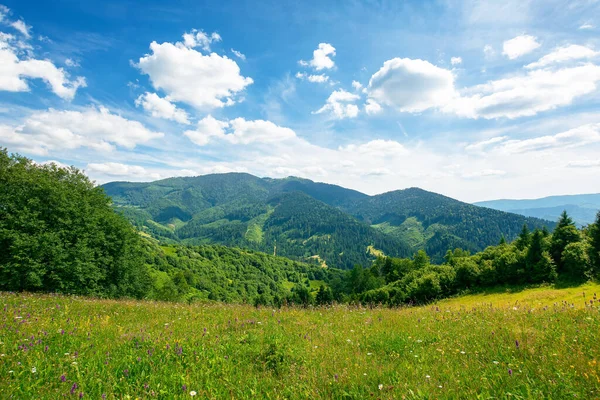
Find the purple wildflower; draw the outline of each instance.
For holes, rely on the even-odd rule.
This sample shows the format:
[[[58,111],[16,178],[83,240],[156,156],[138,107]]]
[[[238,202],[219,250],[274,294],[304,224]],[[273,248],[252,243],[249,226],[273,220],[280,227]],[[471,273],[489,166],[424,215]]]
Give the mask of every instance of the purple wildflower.
[[[517,340],[515,340],[515,344],[517,349],[519,349],[519,341]]]
[[[187,391],[187,387],[184,383],[184,385],[182,385],[182,391],[185,392]]]
[[[63,374],[62,376],[61,374],[60,380],[63,382],[67,381],[66,380],[66,376]]]
[[[74,394],[77,388],[78,387],[76,383],[74,383],[70,391],[71,394]]]
[[[512,369],[508,369],[508,372],[509,376],[512,376],[513,372]]]

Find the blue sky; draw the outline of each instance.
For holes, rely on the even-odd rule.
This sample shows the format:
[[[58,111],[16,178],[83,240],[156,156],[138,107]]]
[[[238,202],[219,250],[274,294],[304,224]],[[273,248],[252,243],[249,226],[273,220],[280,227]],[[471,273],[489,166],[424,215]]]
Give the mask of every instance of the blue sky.
[[[0,145],[38,161],[77,166],[99,183],[115,180],[145,181],[170,177],[237,171],[272,177],[299,176],[353,188],[371,194],[416,186],[466,201],[500,198],[529,198],[557,194],[600,192],[600,0],[417,1],[160,1],[0,1],[0,141]]]

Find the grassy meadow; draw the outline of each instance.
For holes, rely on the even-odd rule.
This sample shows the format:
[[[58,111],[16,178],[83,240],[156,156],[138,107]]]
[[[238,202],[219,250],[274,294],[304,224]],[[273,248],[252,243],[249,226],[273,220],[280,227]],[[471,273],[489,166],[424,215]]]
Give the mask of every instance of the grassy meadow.
[[[398,309],[352,307],[260,309],[245,305],[207,304],[176,304],[156,302],[100,300],[87,298],[5,293],[0,295],[0,399],[30,399],[89,398],[93,399],[182,398],[225,399],[229,398],[292,399],[323,398],[358,399],[511,398],[600,398],[600,302],[593,292],[600,294],[600,285],[588,284],[568,289],[540,288],[511,293],[498,291],[445,300],[430,306]]]

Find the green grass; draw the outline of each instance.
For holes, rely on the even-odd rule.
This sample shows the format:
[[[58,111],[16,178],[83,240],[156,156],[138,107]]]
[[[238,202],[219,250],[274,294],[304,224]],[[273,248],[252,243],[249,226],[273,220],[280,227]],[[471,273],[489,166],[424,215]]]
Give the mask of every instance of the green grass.
[[[85,398],[99,399],[103,393],[108,399],[143,398],[189,398],[192,390],[202,399],[243,398],[277,399],[336,398],[342,399],[525,398],[600,398],[600,392],[600,301],[584,308],[583,292],[588,303],[600,286],[590,284],[570,289],[541,288],[508,293],[501,291],[446,300],[430,306],[403,309],[336,307],[307,309],[285,308],[281,310],[257,309],[247,305],[195,304],[190,305],[150,302],[101,300],[59,296],[0,293],[0,398],[39,399],[75,398],[82,392]]]

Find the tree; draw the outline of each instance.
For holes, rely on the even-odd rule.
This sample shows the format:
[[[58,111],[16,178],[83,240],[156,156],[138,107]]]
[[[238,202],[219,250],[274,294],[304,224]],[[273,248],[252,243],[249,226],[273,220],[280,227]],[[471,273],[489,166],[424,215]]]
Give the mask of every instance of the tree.
[[[556,279],[556,268],[550,255],[545,247],[543,231],[536,229],[531,238],[531,243],[528,249],[526,257],[526,276],[529,282],[533,283],[548,282],[552,281]]]
[[[578,280],[582,279],[591,278],[591,272],[590,253],[591,245],[584,241],[581,241],[568,244],[562,254],[562,259],[564,266],[564,271],[571,277]]]
[[[590,245],[589,256],[593,274],[597,275],[600,274],[600,212],[598,212],[596,218],[595,222],[591,225],[589,229]]]
[[[564,210],[552,235],[550,247],[550,253],[557,267],[558,272],[560,273],[564,272],[564,264],[562,260],[562,254],[568,244],[578,242],[581,240],[581,236],[572,219],[568,215]]]
[[[316,303],[319,305],[327,305],[332,303],[334,298],[333,299],[333,294],[330,288],[326,287],[325,285],[321,285],[317,293],[316,298]]]
[[[21,290],[85,294],[112,297],[126,296],[142,297],[149,291],[151,282],[145,262],[141,239],[129,222],[112,210],[110,197],[106,196],[102,188],[97,187],[81,172],[74,168],[60,168],[54,164],[40,165],[26,158],[16,155],[9,155],[5,149],[0,149],[0,251],[0,290]]]
[[[523,250],[528,247],[531,241],[531,235],[528,227],[526,223],[523,226],[521,231],[515,243],[517,247],[519,250]]]

